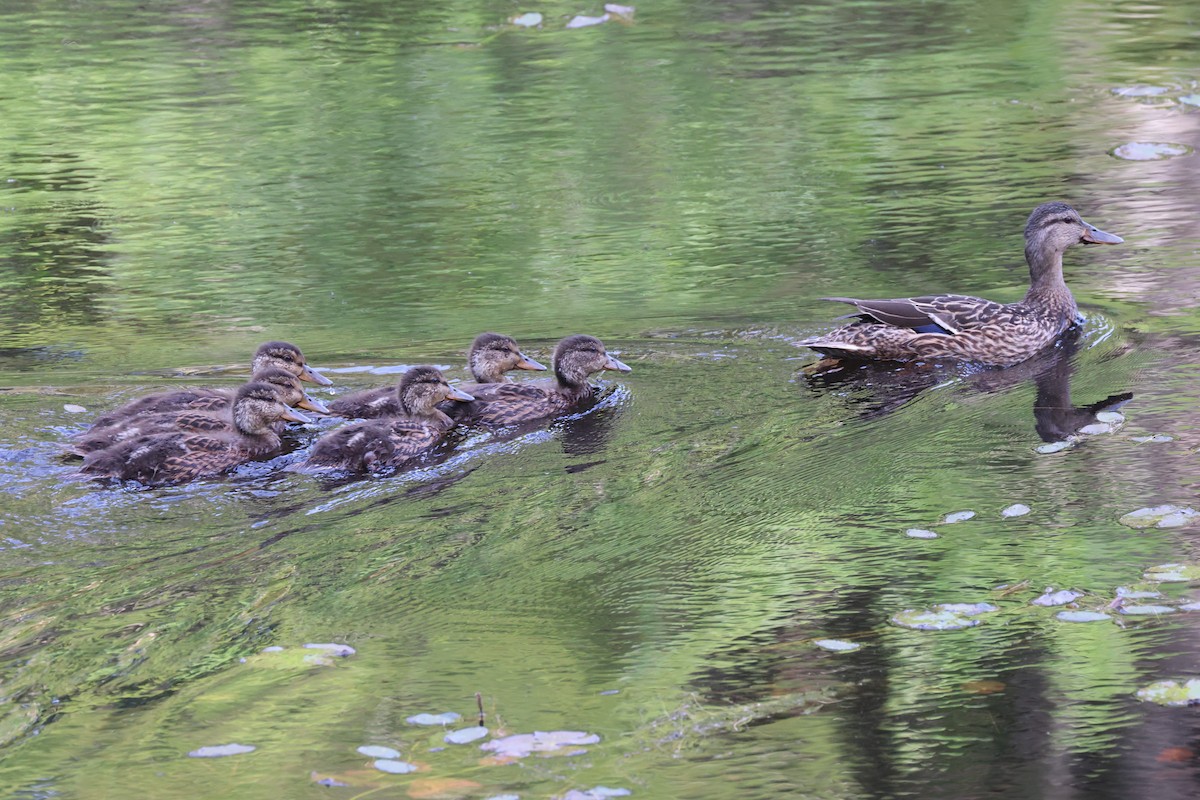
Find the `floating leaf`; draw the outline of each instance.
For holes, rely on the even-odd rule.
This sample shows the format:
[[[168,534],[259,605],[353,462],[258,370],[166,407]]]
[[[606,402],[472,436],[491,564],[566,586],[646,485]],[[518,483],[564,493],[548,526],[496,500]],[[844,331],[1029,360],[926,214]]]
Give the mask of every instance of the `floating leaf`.
[[[1056,442],[1044,444],[1037,447],[1035,451],[1041,454],[1053,454],[1069,448],[1074,444],[1069,440],[1064,440]]]
[[[454,731],[447,734],[443,737],[444,741],[451,744],[466,744],[482,738],[488,734],[488,728],[480,726],[475,726]]]
[[[405,774],[413,772],[418,769],[416,765],[407,762],[391,759],[376,759],[371,766],[380,771],[392,774]]]
[[[1057,619],[1066,622],[1084,623],[1111,619],[1110,615],[1099,612],[1082,610],[1069,610],[1059,612],[1056,616]]]
[[[570,29],[579,28],[597,25],[606,22],[610,19],[610,14],[605,14],[597,17],[593,17],[582,15],[578,15],[573,18],[566,24],[566,28]]]
[[[454,712],[446,712],[438,715],[426,713],[420,714],[406,718],[406,722],[410,724],[430,726],[437,725],[446,725],[451,724],[461,719],[460,715]]]
[[[357,752],[365,756],[376,759],[398,759],[401,754],[397,751],[386,746],[370,745],[365,745],[357,748]]]
[[[1110,155],[1123,160],[1138,161],[1146,161],[1161,160],[1190,154],[1193,150],[1190,146],[1174,143],[1148,142],[1131,142],[1115,148],[1109,151]]]
[[[1168,706],[1187,706],[1200,704],[1200,678],[1192,678],[1181,684],[1174,680],[1159,681],[1137,691],[1136,696],[1141,700]]]
[[[67,403],[69,404],[64,404],[63,409],[70,413],[86,413],[87,409],[81,405]]]
[[[894,615],[891,619],[892,623],[899,626],[916,630],[957,630],[976,626],[980,624],[979,620],[973,619],[966,615],[945,611],[915,610],[905,610]]]
[[[1163,443],[1173,441],[1175,437],[1165,434],[1151,434],[1153,435],[1131,437],[1132,441],[1139,443]]]
[[[1116,428],[1113,424],[1104,422],[1098,422],[1078,428],[1078,433],[1091,436],[1109,434],[1113,432]]]
[[[566,747],[572,747],[596,743],[600,741],[600,736],[580,731],[562,731],[544,732],[536,731],[531,734],[517,734],[490,741],[481,745],[481,749],[492,752],[501,757],[521,758],[536,752],[543,753],[556,751]]]
[[[998,611],[998,607],[989,603],[977,603],[973,604],[959,603],[948,603],[933,606],[935,610],[971,616]]]
[[[952,524],[968,520],[976,516],[975,512],[967,510],[947,514],[942,521],[945,524]]]
[[[1100,411],[1095,414],[1095,418],[1101,422],[1113,425],[1119,425],[1125,422],[1126,419],[1124,415],[1115,411]]]
[[[1161,615],[1173,613],[1177,610],[1173,607],[1160,605],[1132,605],[1128,606],[1123,606],[1119,609],[1120,613],[1127,615]]]
[[[816,646],[826,650],[837,652],[851,652],[860,649],[863,645],[856,643],[842,640],[826,639],[822,639],[813,641]]]
[[[320,650],[332,656],[345,657],[356,654],[356,650],[348,645],[332,643],[308,643],[303,645],[304,649]]]
[[[1018,503],[1009,506],[1001,511],[1001,516],[1007,518],[1023,516],[1032,512],[1029,506]]]
[[[1194,565],[1171,563],[1152,567],[1144,573],[1143,577],[1147,580],[1158,582],[1189,582],[1200,581],[1200,565]]]
[[[1166,528],[1177,527],[1187,524],[1200,513],[1189,507],[1183,507],[1172,505],[1160,505],[1160,506],[1138,509],[1123,516],[1119,519],[1120,523],[1133,528],[1147,528],[1151,527]]]
[[[231,756],[252,752],[256,750],[255,746],[232,743],[231,744],[212,746],[205,746],[189,752],[187,756],[195,758],[211,758]]]
[[[1055,592],[1048,588],[1044,594],[1030,602],[1034,605],[1049,607],[1064,605],[1073,601],[1083,596],[1083,593],[1070,590],[1060,590]]]
[[[1137,590],[1126,587],[1117,587],[1115,596],[1128,599],[1138,599],[1159,598],[1163,597],[1161,592],[1149,590]]]
[[[933,539],[938,538],[938,534],[935,532],[930,530],[913,528],[906,531],[906,536],[913,538],[924,539]]]
[[[1006,688],[1006,684],[1002,682],[994,680],[976,680],[963,683],[962,688],[966,691],[971,693],[984,695],[1002,692]]]
[[[1196,752],[1186,747],[1167,747],[1160,751],[1155,760],[1160,763],[1188,763],[1196,757]]]
[[[540,26],[543,21],[543,15],[537,12],[528,12],[515,17],[511,20],[512,24],[521,27],[533,27]]]

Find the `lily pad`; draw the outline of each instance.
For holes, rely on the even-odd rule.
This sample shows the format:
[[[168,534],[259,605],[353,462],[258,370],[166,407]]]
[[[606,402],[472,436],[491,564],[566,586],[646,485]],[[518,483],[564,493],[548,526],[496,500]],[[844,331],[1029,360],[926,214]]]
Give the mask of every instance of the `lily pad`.
[[[397,751],[386,746],[370,745],[365,745],[357,748],[357,752],[365,756],[376,759],[398,759],[401,754]]]
[[[489,733],[488,728],[481,726],[475,726],[450,732],[443,737],[446,742],[452,744],[466,744],[484,737]]]
[[[1147,580],[1166,583],[1177,582],[1189,582],[1200,581],[1200,565],[1170,563],[1152,567],[1144,573],[1143,577]]]
[[[440,714],[436,714],[423,713],[406,718],[406,722],[410,724],[427,726],[442,725],[449,725],[461,719],[461,715],[454,712],[447,712]]]
[[[560,731],[546,732],[536,731],[531,734],[516,734],[487,742],[480,746],[482,750],[493,752],[498,756],[514,758],[522,758],[534,753],[545,753],[557,751],[564,748],[599,743],[600,736],[580,731]]]
[[[1099,621],[1112,619],[1110,615],[1095,611],[1079,610],[1067,610],[1056,613],[1056,618],[1065,622],[1082,623]]]
[[[1154,616],[1175,613],[1176,609],[1173,607],[1161,605],[1130,605],[1128,606],[1123,606],[1119,609],[1120,613],[1127,615],[1139,615]]]
[[[1072,590],[1066,590],[1052,591],[1048,588],[1045,593],[1032,601],[1033,605],[1048,607],[1058,606],[1067,604],[1083,596],[1083,593]]]
[[[948,611],[914,610],[906,610],[898,613],[890,619],[893,624],[910,629],[927,631],[958,630],[979,625],[980,621],[969,616]]]
[[[194,758],[213,758],[230,756],[248,753],[257,750],[255,746],[232,743],[231,744],[212,746],[205,746],[189,752],[188,756]]]
[[[1123,160],[1138,161],[1153,161],[1188,155],[1193,152],[1193,148],[1184,144],[1156,142],[1131,142],[1115,148],[1109,151],[1110,155]]]
[[[842,640],[828,639],[814,640],[815,645],[823,649],[835,652],[850,652],[861,649],[862,645],[857,643]]]
[[[371,766],[380,771],[392,774],[405,774],[417,771],[417,766],[407,762],[391,759],[376,759]]]
[[[543,21],[543,15],[537,12],[528,12],[515,17],[511,20],[512,24],[521,27],[536,27],[541,25]]]
[[[1116,589],[1116,596],[1128,599],[1141,599],[1160,598],[1164,596],[1161,592],[1150,590],[1138,590],[1123,586]]]
[[[1141,700],[1167,706],[1179,707],[1200,704],[1200,678],[1194,678],[1181,683],[1174,680],[1166,680],[1153,683],[1137,691],[1136,696]]]
[[[1040,454],[1051,454],[1060,452],[1069,448],[1074,444],[1069,440],[1061,440],[1063,441],[1054,442],[1041,445],[1035,448],[1035,451]]]
[[[938,534],[935,532],[930,530],[913,528],[906,531],[906,536],[913,538],[924,539],[933,539],[938,538]]]
[[[942,520],[943,524],[952,524],[968,520],[976,516],[975,511],[965,510],[947,514]]]
[[[1031,513],[1030,507],[1021,503],[1017,503],[1009,506],[1001,511],[1001,516],[1007,518],[1023,516]]]
[[[1137,443],[1160,443],[1171,442],[1175,438],[1169,435],[1156,433],[1151,435],[1131,437],[1131,440]]]
[[[1170,528],[1184,526],[1200,515],[1197,511],[1189,507],[1183,507],[1172,505],[1161,505],[1154,507],[1142,508],[1126,514],[1118,520],[1121,524],[1134,528]]]
[[[970,616],[976,616],[980,614],[998,611],[998,607],[989,603],[977,603],[973,604],[961,603],[946,603],[933,606],[935,610]]]

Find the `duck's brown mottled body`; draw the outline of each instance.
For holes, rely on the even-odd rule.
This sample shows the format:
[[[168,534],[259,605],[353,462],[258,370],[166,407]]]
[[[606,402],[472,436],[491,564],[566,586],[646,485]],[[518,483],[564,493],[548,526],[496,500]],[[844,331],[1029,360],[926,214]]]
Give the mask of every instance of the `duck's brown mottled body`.
[[[142,415],[179,411],[203,411],[214,412],[228,408],[237,389],[192,388],[154,393],[134,400],[97,418],[85,436]],[[294,376],[300,380],[329,386],[332,382],[307,365],[303,354],[296,346],[286,342],[273,341],[265,343],[258,348],[252,362],[252,374],[257,378],[259,374],[268,370],[279,370]]]
[[[450,386],[438,369],[430,366],[413,367],[406,372],[394,392],[400,415],[391,418],[358,422],[344,426],[323,436],[314,446],[304,466],[310,470],[336,470],[364,471],[402,464],[425,453],[442,441],[453,426],[453,420],[437,408],[437,404],[447,400],[466,402],[473,400],[472,396]]]
[[[606,369],[627,372],[632,371],[627,365],[608,355],[602,342],[594,337],[583,335],[574,335],[561,340],[556,347],[553,359],[555,378],[516,383],[495,383],[473,387],[476,400],[467,404],[462,417],[463,421],[494,425],[519,424],[570,411],[592,397],[594,389],[588,382],[589,375]]]
[[[1062,277],[1062,254],[1068,247],[1081,243],[1119,244],[1123,239],[1099,230],[1083,221],[1075,210],[1063,202],[1050,202],[1035,208],[1027,223],[1025,255],[1030,268],[1031,286],[1023,300],[1008,305],[972,296],[946,294],[886,300],[828,299],[856,306],[858,321],[800,343],[834,359],[906,361],[931,358],[956,358],[993,366],[1008,366],[1025,360],[1056,339],[1079,318],[1076,304]]]
[[[200,431],[184,430],[139,435],[87,455],[80,471],[93,476],[136,481],[153,486],[183,483],[203,477],[219,474],[245,462],[273,455],[280,448],[280,438],[273,428],[276,422],[284,420],[307,422],[308,418],[280,402],[278,388],[268,383],[252,382],[240,388],[233,404],[233,427],[228,429],[217,425],[212,429]]]
[[[238,390],[234,389],[202,397],[182,410],[141,414],[117,420],[108,426],[95,425],[85,433],[78,436],[68,450],[69,454],[81,456],[109,447],[119,442],[147,435],[176,431],[198,433],[233,432],[235,428],[232,412],[232,404]],[[276,387],[278,400],[288,406],[304,408],[321,413],[329,413],[323,404],[308,397],[296,376],[275,367],[257,372],[251,382],[263,383]],[[286,423],[282,421],[276,423],[275,430],[281,433]]]
[[[474,339],[468,354],[468,367],[475,381],[458,387],[469,394],[472,386],[507,381],[505,373],[513,369],[534,370],[545,370],[544,366],[524,355],[511,337],[489,332],[481,334]],[[329,405],[334,414],[354,419],[373,419],[406,415],[396,387],[380,387],[350,394],[336,400]],[[442,406],[443,413],[453,415],[459,412],[460,403],[450,402]]]

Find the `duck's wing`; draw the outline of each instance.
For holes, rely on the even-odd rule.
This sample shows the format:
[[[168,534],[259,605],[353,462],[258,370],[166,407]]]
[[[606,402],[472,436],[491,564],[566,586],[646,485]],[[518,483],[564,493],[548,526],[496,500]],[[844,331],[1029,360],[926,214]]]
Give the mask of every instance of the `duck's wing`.
[[[465,420],[495,425],[517,424],[542,418],[561,410],[564,405],[560,395],[541,381],[481,385],[471,392],[476,399],[465,404]]]
[[[847,303],[856,307],[857,311],[844,317],[858,317],[866,320],[925,333],[955,334],[995,315],[1004,308],[1002,304],[976,297],[959,295],[944,294],[900,299],[868,300],[848,298],[823,298],[831,301]]]
[[[354,419],[375,419],[403,414],[395,386],[358,391],[337,399],[327,404],[331,414]]]

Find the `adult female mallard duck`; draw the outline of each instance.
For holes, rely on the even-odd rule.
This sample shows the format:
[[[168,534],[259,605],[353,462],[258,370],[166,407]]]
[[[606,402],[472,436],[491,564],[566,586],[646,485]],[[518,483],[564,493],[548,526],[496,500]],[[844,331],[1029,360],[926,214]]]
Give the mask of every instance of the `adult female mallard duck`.
[[[110,447],[121,441],[147,435],[176,431],[209,432],[220,430],[234,431],[234,423],[231,408],[237,389],[226,390],[199,397],[182,410],[136,415],[117,420],[112,424],[104,427],[94,426],[85,433],[77,436],[67,452],[71,455],[81,456]],[[291,408],[299,407],[323,414],[330,413],[325,405],[307,395],[296,375],[277,368],[269,368],[256,373],[251,380],[276,387],[278,400]],[[276,423],[276,433],[281,432],[285,422]]]
[[[127,420],[138,416],[172,411],[213,409],[217,407],[228,407],[238,389],[192,388],[154,393],[134,400],[97,418],[84,437],[116,424],[125,424]],[[300,380],[326,386],[333,383],[307,364],[303,353],[295,345],[285,342],[273,341],[265,343],[258,348],[252,361],[251,370],[255,376],[268,369],[279,369],[292,375]]]
[[[273,455],[279,449],[281,442],[274,425],[281,421],[310,422],[309,418],[281,402],[278,387],[264,382],[251,382],[238,389],[232,407],[232,426],[225,426],[217,417],[210,417],[214,424],[209,430],[175,430],[164,433],[152,433],[121,441],[108,448],[87,454],[80,472],[95,476],[137,481],[152,486],[182,483],[221,473],[245,462]]]
[[[555,378],[515,383],[498,383],[473,386],[472,391],[477,398],[466,407],[464,420],[496,425],[521,423],[572,410],[593,396],[595,390],[588,381],[589,376],[602,370],[632,371],[630,367],[608,354],[602,342],[595,337],[584,335],[572,335],[561,340],[556,347],[552,359]]]
[[[522,353],[514,339],[504,335],[489,332],[481,334],[475,338],[468,353],[468,367],[476,383],[459,387],[469,394],[473,385],[503,382],[507,380],[505,373],[513,369],[532,370],[546,370],[544,366]],[[380,387],[349,394],[330,403],[332,413],[352,419],[366,419],[401,416],[408,414],[400,406],[400,400],[396,387]],[[443,411],[453,414],[455,410],[444,405]]]
[[[1025,228],[1025,254],[1032,284],[1022,301],[1004,304],[976,297],[949,294],[885,300],[826,298],[855,306],[857,320],[827,334],[799,342],[833,359],[902,361],[945,357],[969,360],[992,366],[1007,366],[1023,361],[1051,342],[1077,320],[1078,312],[1074,299],[1062,277],[1062,254],[1075,244],[1119,244],[1124,240],[1084,222],[1072,207],[1062,202],[1049,202],[1034,208]]]
[[[306,470],[337,470],[364,471],[397,465],[422,454],[440,442],[455,423],[436,406],[447,400],[468,402],[475,398],[449,385],[439,370],[431,366],[418,366],[404,374],[396,391],[397,405],[401,412],[399,416],[353,423],[334,430],[319,439],[302,468]]]

